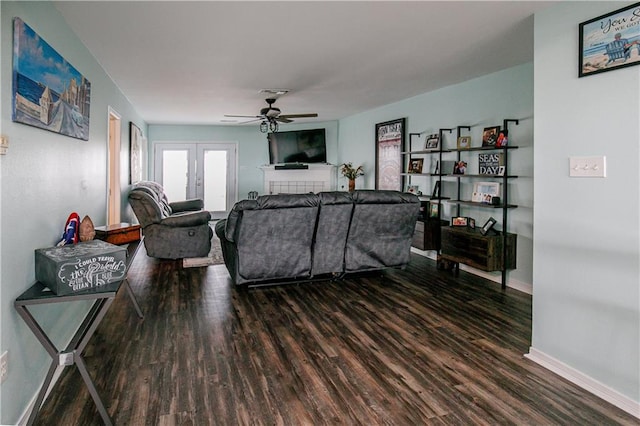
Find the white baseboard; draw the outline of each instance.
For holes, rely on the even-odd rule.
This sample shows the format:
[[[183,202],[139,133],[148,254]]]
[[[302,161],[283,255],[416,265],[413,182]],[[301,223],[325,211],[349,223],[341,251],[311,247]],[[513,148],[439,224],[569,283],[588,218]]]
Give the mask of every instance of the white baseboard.
[[[501,284],[501,276],[492,274],[460,263],[460,269],[494,282]],[[533,294],[533,289],[532,284],[513,279],[508,277],[506,285],[508,287],[525,293],[531,295]],[[437,260],[437,256],[436,251],[431,250],[429,251],[425,251],[412,247],[411,251],[416,254],[426,257],[433,260]]]
[[[640,402],[632,400],[632,399],[603,384],[581,372],[546,354],[530,346],[529,353],[524,355],[525,357],[562,377],[604,400],[632,415],[640,419]]]

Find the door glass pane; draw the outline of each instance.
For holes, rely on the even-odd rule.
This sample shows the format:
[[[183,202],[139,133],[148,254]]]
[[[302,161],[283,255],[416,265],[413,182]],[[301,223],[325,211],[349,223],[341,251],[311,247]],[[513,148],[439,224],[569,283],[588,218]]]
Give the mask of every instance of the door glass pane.
[[[204,202],[205,209],[209,211],[226,211],[227,207],[226,203],[227,197],[227,152],[223,150],[218,151],[212,150],[206,150],[204,153]]]
[[[170,202],[186,200],[187,193],[188,173],[188,150],[163,150],[162,173],[162,182],[165,193]]]

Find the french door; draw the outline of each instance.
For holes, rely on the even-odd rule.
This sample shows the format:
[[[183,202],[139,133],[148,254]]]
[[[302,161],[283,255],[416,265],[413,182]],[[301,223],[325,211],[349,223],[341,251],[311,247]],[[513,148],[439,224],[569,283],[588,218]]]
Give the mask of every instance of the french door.
[[[213,219],[225,218],[237,199],[237,178],[236,165],[237,145],[233,143],[204,143],[156,142],[154,146],[154,177],[156,182],[162,184],[169,201],[180,201],[192,198],[200,198],[204,200],[204,207],[211,212]]]

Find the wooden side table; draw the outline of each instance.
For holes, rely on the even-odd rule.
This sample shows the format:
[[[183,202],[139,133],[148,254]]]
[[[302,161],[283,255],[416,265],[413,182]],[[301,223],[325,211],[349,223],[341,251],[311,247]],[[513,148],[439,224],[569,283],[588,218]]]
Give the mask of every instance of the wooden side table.
[[[141,238],[141,226],[138,224],[120,223],[118,224],[95,227],[96,234],[96,238],[116,245],[126,244],[135,241],[139,241]]]

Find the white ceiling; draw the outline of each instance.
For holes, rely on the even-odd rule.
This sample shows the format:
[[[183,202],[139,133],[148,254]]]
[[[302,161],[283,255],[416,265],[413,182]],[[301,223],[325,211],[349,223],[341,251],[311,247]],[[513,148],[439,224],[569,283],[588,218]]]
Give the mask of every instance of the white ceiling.
[[[486,1],[294,2],[143,1],[139,2],[54,1],[55,7],[143,118],[150,124],[220,124],[226,114],[253,115],[266,105],[261,89],[290,89],[275,103],[285,114],[318,112],[317,119],[300,119],[295,122],[334,120],[533,60],[533,13],[551,4],[538,1]]]

